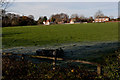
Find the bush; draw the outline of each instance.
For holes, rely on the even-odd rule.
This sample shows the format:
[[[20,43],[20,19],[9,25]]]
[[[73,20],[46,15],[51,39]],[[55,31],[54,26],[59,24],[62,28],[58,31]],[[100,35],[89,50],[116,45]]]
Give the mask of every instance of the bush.
[[[39,80],[45,80],[43,79],[47,80],[51,79],[52,80],[74,80],[72,79],[79,80],[92,80],[97,79],[97,75],[96,72],[85,71],[78,67],[73,67],[69,66],[65,68],[65,67],[56,66],[56,70],[52,70],[52,64],[47,63],[43,62],[39,63],[40,64],[35,64],[31,62],[25,61],[21,61],[13,59],[11,59],[8,57],[3,57],[3,67],[2,80],[17,80],[15,79],[20,80],[34,80],[32,79]]]
[[[115,52],[115,53],[107,57],[104,64],[103,69],[103,75],[107,77],[112,80],[119,80],[120,78],[120,68],[119,64],[120,60],[120,53],[119,55],[120,52]]]

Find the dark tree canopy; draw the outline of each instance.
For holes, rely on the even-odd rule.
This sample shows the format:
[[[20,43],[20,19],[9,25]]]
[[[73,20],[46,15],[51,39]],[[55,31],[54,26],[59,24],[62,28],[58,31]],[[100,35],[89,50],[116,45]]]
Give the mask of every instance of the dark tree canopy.
[[[51,16],[51,19],[52,21],[57,23],[62,22],[68,22],[66,21],[70,18],[69,17],[68,15],[64,13],[59,13],[61,14],[56,14]]]
[[[3,27],[12,26],[22,26],[31,25],[35,25],[37,23],[34,21],[35,20],[28,17],[30,16],[22,16],[15,14],[10,13],[6,13],[3,17],[2,15],[2,25]]]
[[[44,21],[46,22],[47,18],[47,16],[43,16],[45,17],[39,17],[38,22],[37,20],[37,24],[43,24],[43,20]]]

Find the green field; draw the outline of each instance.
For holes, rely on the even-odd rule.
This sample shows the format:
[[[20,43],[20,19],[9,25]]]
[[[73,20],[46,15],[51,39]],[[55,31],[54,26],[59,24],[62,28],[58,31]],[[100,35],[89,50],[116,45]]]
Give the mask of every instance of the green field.
[[[2,41],[4,47],[8,47],[23,46],[34,46],[49,45],[65,43],[81,42],[90,41],[117,41],[118,39],[118,23],[90,23],[86,24],[69,24],[53,25],[47,26],[41,25],[33,26],[29,26],[11,27],[6,27],[2,28],[2,32],[3,34],[2,39],[3,43]]]

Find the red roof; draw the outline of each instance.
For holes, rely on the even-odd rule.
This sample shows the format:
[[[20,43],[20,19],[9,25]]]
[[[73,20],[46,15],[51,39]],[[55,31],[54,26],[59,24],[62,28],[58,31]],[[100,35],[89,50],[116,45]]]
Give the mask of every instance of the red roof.
[[[98,18],[110,18],[107,16],[97,16],[99,17],[95,17]]]

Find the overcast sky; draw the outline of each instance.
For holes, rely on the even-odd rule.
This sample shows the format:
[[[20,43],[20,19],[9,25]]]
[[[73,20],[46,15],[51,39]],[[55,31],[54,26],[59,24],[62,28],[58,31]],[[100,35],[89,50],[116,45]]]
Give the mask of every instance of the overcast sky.
[[[14,0],[17,2],[116,2],[120,1],[120,0]]]
[[[87,17],[92,16],[94,16],[95,12],[98,12],[96,11],[100,10],[107,16],[112,16],[117,17],[118,15],[118,2],[14,2],[7,10],[11,12],[20,13],[18,14],[27,15],[32,15],[34,16],[36,20],[41,16],[46,16],[50,17],[53,14],[61,13],[65,13],[69,15],[70,16],[71,14],[75,14],[75,13],[79,15],[83,15]]]

